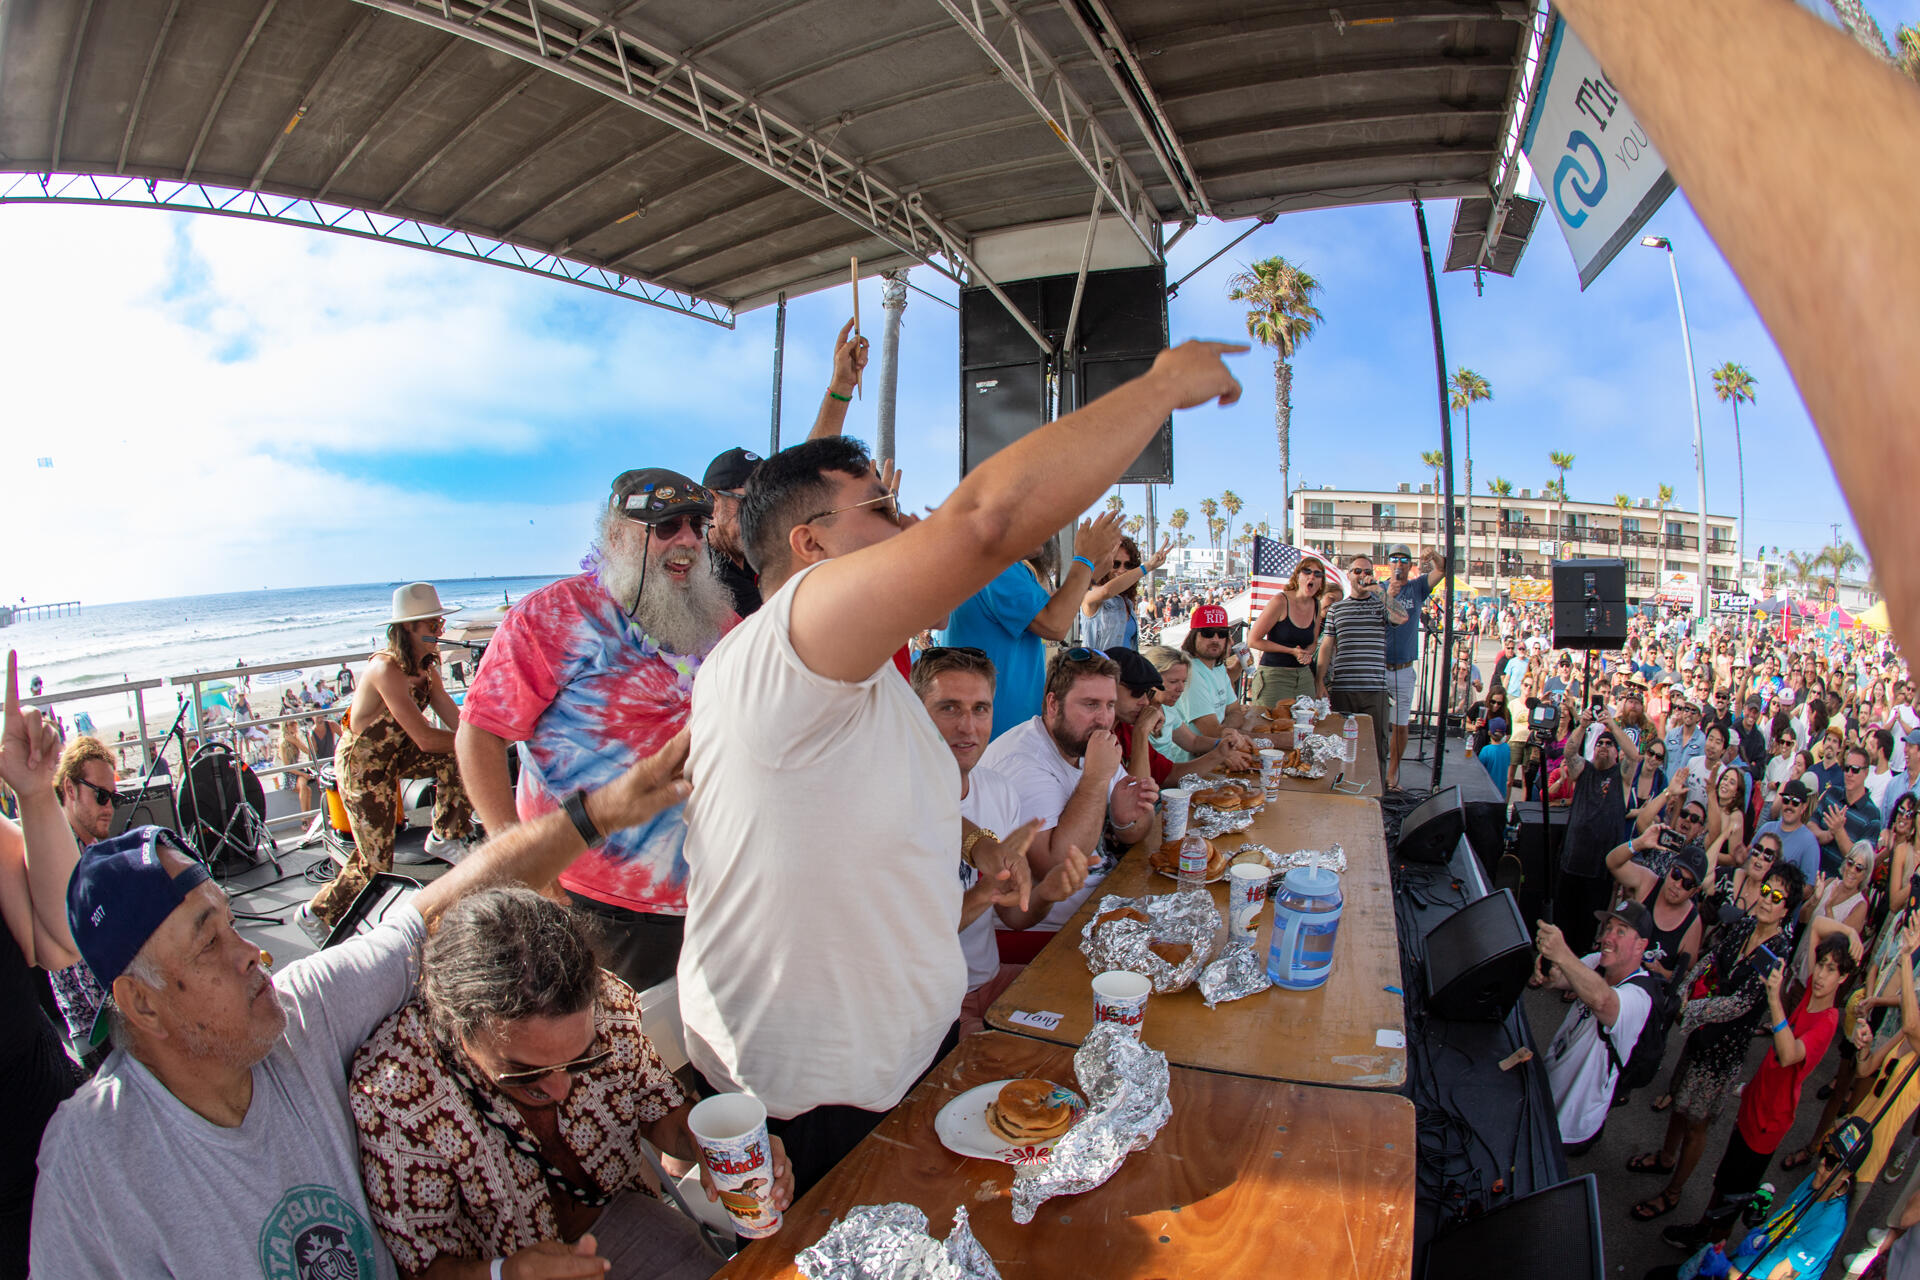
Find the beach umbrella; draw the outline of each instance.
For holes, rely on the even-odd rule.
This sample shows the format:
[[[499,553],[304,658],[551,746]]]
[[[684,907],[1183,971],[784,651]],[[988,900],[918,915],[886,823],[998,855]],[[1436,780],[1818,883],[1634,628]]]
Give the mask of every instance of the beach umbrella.
[[[299,683],[303,674],[300,670],[285,670],[265,673],[252,678],[252,683],[257,686],[268,687]]]

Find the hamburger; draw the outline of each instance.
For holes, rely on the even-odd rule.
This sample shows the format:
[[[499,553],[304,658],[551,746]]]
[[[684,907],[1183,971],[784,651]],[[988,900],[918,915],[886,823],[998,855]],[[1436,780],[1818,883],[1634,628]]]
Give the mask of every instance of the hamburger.
[[[1024,1079],[1010,1082],[1002,1088],[996,1099],[988,1104],[985,1114],[986,1124],[994,1134],[1012,1145],[1021,1146],[1050,1141],[1065,1133],[1072,1123],[1072,1109],[1053,1084],[1046,1080]]]
[[[1193,949],[1191,944],[1183,942],[1155,942],[1149,945],[1149,950],[1168,964],[1177,968],[1189,958]]]
[[[1098,925],[1110,922],[1123,921],[1132,921],[1144,924],[1152,924],[1151,917],[1136,908],[1122,907],[1104,913],[1096,917],[1094,924]]]

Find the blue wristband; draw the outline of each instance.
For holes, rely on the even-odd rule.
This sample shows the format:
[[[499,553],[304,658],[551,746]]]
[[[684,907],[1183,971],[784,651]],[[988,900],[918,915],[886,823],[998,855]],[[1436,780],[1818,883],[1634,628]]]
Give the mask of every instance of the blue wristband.
[[[1774,1025],[1771,1030],[1775,1034],[1788,1028],[1789,1024],[1787,1020],[1783,1019]]]
[[[1098,572],[1091,560],[1083,556],[1076,555],[1072,559],[1072,563],[1077,563],[1085,565],[1092,572]]]

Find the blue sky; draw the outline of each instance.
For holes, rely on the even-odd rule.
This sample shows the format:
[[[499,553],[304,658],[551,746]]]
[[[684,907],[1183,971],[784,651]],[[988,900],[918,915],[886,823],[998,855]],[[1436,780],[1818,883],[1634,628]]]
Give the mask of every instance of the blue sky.
[[[103,601],[266,586],[564,571],[576,564],[607,482],[625,467],[666,464],[696,475],[723,447],[767,445],[773,313],[745,314],[734,331],[567,285],[388,245],[190,214],[0,207],[0,228],[19,251],[0,264],[0,335],[13,365],[0,465],[18,516],[0,596]],[[1479,297],[1467,272],[1439,279],[1448,363],[1480,371],[1495,394],[1473,414],[1475,489],[1496,474],[1533,489],[1550,479],[1549,450],[1572,451],[1571,496],[1605,502],[1672,484],[1681,507],[1693,508],[1692,420],[1671,281],[1663,253],[1630,246],[1583,295],[1557,226],[1543,218],[1513,280],[1489,277]],[[1385,488],[1429,478],[1417,455],[1439,443],[1431,338],[1413,211],[1398,203],[1282,216],[1184,285],[1169,309],[1174,338],[1243,336],[1243,310],[1225,298],[1225,279],[1253,259],[1282,254],[1319,278],[1325,323],[1295,359],[1292,482]],[[1826,458],[1772,340],[1679,194],[1647,226],[1675,244],[1702,387],[1710,509],[1736,510],[1732,415],[1712,398],[1707,371],[1731,358],[1754,372],[1759,402],[1742,408],[1749,544],[1807,548],[1855,534]],[[1175,421],[1175,481],[1160,514],[1233,488],[1247,501],[1243,518],[1279,517],[1270,356],[1257,351],[1236,362],[1247,393],[1238,407],[1185,413]],[[937,503],[957,481],[957,315],[916,292],[904,316],[897,435],[910,505]],[[803,436],[827,375],[831,340],[850,306],[845,288],[790,303],[784,387],[786,442]],[[1244,223],[1196,227],[1169,256],[1176,279],[1241,232]],[[1920,0],[1871,4],[1886,29],[1920,19]],[[1454,204],[1428,205],[1429,232],[1443,253]],[[849,415],[850,432],[871,435],[871,393]],[[867,283],[862,315],[878,339],[878,284]],[[951,299],[953,286],[922,270],[915,281]],[[18,554],[38,540],[59,554]],[[137,561],[138,574],[100,572]]]

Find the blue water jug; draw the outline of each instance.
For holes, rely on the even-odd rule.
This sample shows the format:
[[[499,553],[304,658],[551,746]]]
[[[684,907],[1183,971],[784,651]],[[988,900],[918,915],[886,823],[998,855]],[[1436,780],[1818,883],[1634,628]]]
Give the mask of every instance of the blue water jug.
[[[1287,872],[1275,901],[1267,974],[1276,987],[1292,990],[1312,990],[1324,984],[1330,974],[1343,902],[1337,873],[1325,868],[1296,868]]]

